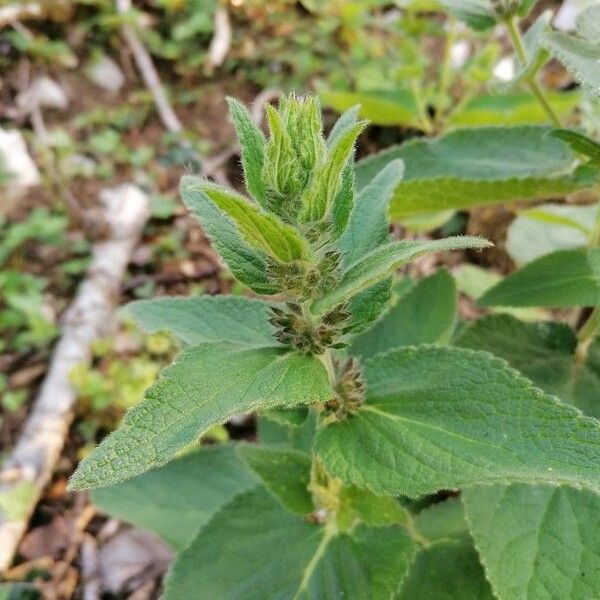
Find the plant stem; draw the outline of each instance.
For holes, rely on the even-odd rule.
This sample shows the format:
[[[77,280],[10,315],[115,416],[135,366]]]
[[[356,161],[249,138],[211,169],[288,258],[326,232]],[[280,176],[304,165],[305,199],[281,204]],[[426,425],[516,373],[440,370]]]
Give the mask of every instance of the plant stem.
[[[520,63],[524,66],[527,62],[527,52],[515,17],[512,16],[504,20],[515,51]],[[530,90],[532,92],[554,126],[560,129],[561,125],[559,118],[549,103],[535,77],[527,78],[526,83]]]
[[[422,92],[419,84],[416,79],[413,79],[411,86],[417,109],[420,119],[422,127],[426,134],[431,134],[433,131],[433,125],[427,113],[426,107],[423,99]]]
[[[444,48],[443,60],[439,78],[438,91],[438,104],[436,112],[436,117],[441,116],[445,107],[445,100],[450,82],[451,68],[451,54],[453,46],[457,36],[457,32],[454,19],[449,16],[447,23],[447,30]]]

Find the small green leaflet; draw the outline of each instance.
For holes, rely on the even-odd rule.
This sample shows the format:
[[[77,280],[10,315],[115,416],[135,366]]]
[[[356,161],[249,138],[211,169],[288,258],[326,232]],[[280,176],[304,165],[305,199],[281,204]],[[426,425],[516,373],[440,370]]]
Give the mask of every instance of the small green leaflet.
[[[499,600],[531,600],[554,599],[587,600],[600,597],[600,497],[589,492],[562,487],[512,485],[506,486],[480,487],[464,491],[462,496],[470,529],[485,567],[487,575]]]
[[[527,264],[522,268],[506,277],[482,296],[477,303],[483,306],[509,306],[513,307],[532,306],[557,307],[594,306],[600,303],[600,249],[583,249],[555,251]]]
[[[584,155],[593,163],[600,165],[600,143],[599,143],[580,133],[571,130],[563,129],[557,129],[552,132],[552,136],[562,140],[569,144],[574,151]]]
[[[246,107],[234,98],[228,97],[227,102],[240,144],[242,164],[246,183],[249,193],[264,207],[266,203],[266,191],[262,175],[266,140],[261,130],[254,122]]]
[[[396,600],[496,600],[486,579],[475,549],[470,539],[463,538],[456,540],[448,540],[440,542],[419,551],[410,569],[409,574]]]
[[[404,170],[404,166],[401,160],[396,160],[389,163],[374,179],[370,184],[364,187],[356,197],[354,207],[345,231],[338,243],[339,248],[344,254],[344,265],[348,267],[367,253],[389,239],[388,206],[395,189],[402,178]]]
[[[591,236],[593,224],[598,212],[598,204],[581,206],[549,203],[540,205],[528,210],[521,211],[517,217],[509,226],[506,239],[506,250],[513,260],[519,265],[526,263],[557,250],[578,248],[588,245]]]
[[[257,249],[285,263],[310,257],[310,249],[308,244],[293,227],[281,221],[274,215],[264,211],[244,197],[230,190],[206,180],[196,177],[192,183],[187,183],[185,189],[187,193],[182,193],[184,202],[194,212],[196,205],[190,199],[189,191],[192,185],[197,193],[205,196],[230,218],[234,221],[237,228],[248,244]]]
[[[265,487],[289,510],[302,516],[309,514],[314,510],[312,499],[308,489],[310,475],[311,461],[309,455],[299,451],[288,449],[277,449],[246,444],[238,446],[237,453],[256,474],[262,481]]]
[[[329,472],[345,481],[371,489],[376,493],[399,494],[416,497],[443,489],[455,490],[469,485],[511,482],[566,483],[600,492],[600,424],[538,389],[503,362],[488,354],[460,349],[420,346],[395,350],[366,361],[364,371],[367,384],[367,400],[355,415],[320,429],[316,438],[315,449]]]
[[[401,297],[393,307],[370,329],[352,340],[350,353],[365,359],[369,358],[380,352],[404,346],[425,343],[443,343],[448,341],[454,329],[457,309],[457,292],[454,280],[447,270],[439,269],[435,274],[418,282],[416,286]]]
[[[81,462],[70,482],[71,489],[91,488],[115,484],[164,464],[183,448],[197,440],[199,435],[215,424],[222,423],[236,413],[280,406],[290,407],[327,400],[330,394],[329,382],[323,365],[317,358],[275,347],[249,347],[243,344],[224,342],[203,344],[185,349],[170,367],[164,370],[158,381],[146,391],[144,400],[126,415],[119,429],[108,436],[92,454]]]
[[[567,68],[590,94],[597,98],[600,97],[600,71],[598,67],[600,59],[600,44],[597,39],[593,42],[586,39],[573,36],[558,32],[550,32],[545,35],[544,44],[548,51]]]
[[[376,527],[358,526],[347,533],[334,533],[333,529],[310,523],[283,508],[265,489],[240,495],[217,514],[200,532],[196,539],[180,554],[167,577],[164,600],[264,600],[268,598],[304,600],[320,598],[344,598],[350,600],[387,600],[395,595],[415,552],[415,545],[399,526]]]
[[[426,545],[443,540],[452,540],[468,537],[469,533],[464,515],[464,509],[459,498],[455,497],[450,497],[443,501],[428,506],[422,510],[413,518],[414,526],[418,533],[419,538],[424,540],[424,544]]]
[[[488,0],[441,0],[441,4],[450,12],[459,19],[465,22],[468,26],[477,31],[482,31],[493,27],[499,19],[493,13],[492,6]],[[526,16],[536,3],[537,0],[521,0],[518,4],[516,11],[517,15],[522,17]]]
[[[598,418],[600,417],[600,338],[596,338],[590,347],[584,361],[578,360],[575,355],[577,340],[575,334],[566,324],[553,322],[543,322],[525,323],[508,315],[490,315],[479,319],[465,328],[455,340],[456,345],[473,349],[488,351],[505,360],[514,368],[521,372],[540,388],[576,406],[586,414]]]
[[[405,165],[404,178],[398,186],[390,207],[390,217],[396,221],[419,213],[452,209],[464,209],[487,204],[554,197],[592,186],[600,179],[599,171],[587,165],[577,166],[576,157],[566,143],[549,135],[551,128],[531,126],[502,128],[491,127],[453,131],[438,138],[412,140],[402,145],[389,148],[358,163],[356,173],[358,190],[363,188],[391,160],[401,158]]]
[[[106,488],[95,490],[92,495],[93,502],[103,511],[112,516],[154,532],[177,550],[181,550],[191,542],[197,532],[218,510],[235,496],[257,486],[259,480],[238,460],[233,445],[207,446],[191,452],[161,468],[151,471],[131,480]]]
[[[360,116],[374,124],[386,126],[395,125],[408,125],[418,128],[422,127],[417,104],[413,92],[409,90],[397,89],[393,91],[385,90],[371,90],[363,92],[354,92],[330,90],[321,90],[319,96],[325,106],[331,107],[339,112],[346,110],[355,105],[360,105]]]
[[[252,247],[246,242],[230,218],[213,203],[202,191],[198,186],[196,177],[184,176],[180,184],[180,193],[184,202],[191,212],[200,222],[204,230],[221,257],[236,278],[257,293],[262,294],[273,294],[278,291],[268,279],[266,259],[263,253]]]
[[[251,346],[274,345],[273,328],[269,323],[268,302],[236,296],[200,296],[198,297],[161,297],[152,299],[135,301],[127,305],[122,312],[124,316],[132,318],[145,332],[167,331],[189,346],[207,342],[239,342]]]
[[[321,314],[346,301],[365,289],[374,285],[389,275],[396,269],[421,255],[433,252],[471,248],[481,249],[493,245],[483,238],[468,236],[457,236],[431,241],[417,241],[405,240],[387,243],[376,248],[348,267],[344,273],[337,288],[313,304],[311,311],[316,314]]]

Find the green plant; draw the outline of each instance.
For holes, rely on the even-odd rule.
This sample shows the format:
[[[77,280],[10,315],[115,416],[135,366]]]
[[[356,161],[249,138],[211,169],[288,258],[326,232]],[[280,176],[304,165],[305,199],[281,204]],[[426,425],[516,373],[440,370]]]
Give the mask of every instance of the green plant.
[[[404,600],[443,598],[543,598],[524,589],[529,581],[540,590],[550,577],[560,599],[593,597],[600,590],[594,512],[600,487],[600,424],[544,391],[489,353],[444,345],[453,339],[457,304],[455,280],[443,270],[422,281],[391,283],[395,269],[425,252],[488,246],[481,238],[459,237],[429,241],[389,240],[388,203],[403,173],[402,161],[391,161],[355,194],[353,152],[355,140],[364,127],[355,108],[344,114],[324,140],[320,112],[315,98],[282,98],[278,110],[267,106],[270,139],[265,138],[242,105],[231,99],[230,108],[240,141],[246,186],[253,200],[195,176],[182,179],[182,200],[199,220],[236,279],[271,300],[225,297],[160,298],[133,302],[127,311],[148,332],[168,330],[180,340],[184,350],[113,433],[82,463],[70,481],[71,489],[96,488],[94,500],[108,511],[160,533],[179,553],[166,582],[165,599],[209,598],[400,598]],[[257,411],[262,445],[239,444],[195,449],[201,433],[239,412]],[[557,572],[551,571],[552,553],[569,547],[580,528],[579,554]],[[522,540],[523,557],[516,551],[501,560],[515,540]],[[580,498],[582,509],[569,517],[567,506]],[[530,512],[511,522],[511,514],[522,506]],[[518,503],[533,488],[535,503]],[[502,535],[494,537],[498,518]]]

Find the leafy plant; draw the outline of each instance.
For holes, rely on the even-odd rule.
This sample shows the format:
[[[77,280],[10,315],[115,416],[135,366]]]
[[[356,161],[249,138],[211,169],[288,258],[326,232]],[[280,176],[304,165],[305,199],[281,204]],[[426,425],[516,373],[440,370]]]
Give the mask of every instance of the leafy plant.
[[[580,493],[592,508],[578,516],[578,524],[590,516],[599,488],[600,423],[533,385],[529,380],[487,352],[448,346],[456,319],[456,287],[444,270],[416,284],[406,282],[390,288],[393,271],[425,252],[489,246],[481,238],[459,237],[431,241],[389,240],[388,204],[403,172],[401,160],[391,161],[355,194],[353,152],[355,140],[364,127],[354,108],[343,115],[325,139],[317,100],[290,96],[267,110],[270,136],[267,140],[240,103],[229,100],[240,142],[246,183],[251,199],[195,176],[182,179],[182,200],[199,220],[234,276],[257,293],[274,297],[268,300],[230,297],[159,298],[131,303],[128,313],[148,332],[168,330],[182,342],[183,351],[121,423],[79,467],[70,482],[71,489],[98,488],[94,497],[103,508],[161,534],[179,553],[166,581],[165,598],[400,598],[405,599],[542,597],[512,595],[511,573],[497,557],[507,546],[488,544],[494,491],[507,486],[517,494],[533,485],[559,486],[567,499]],[[239,412],[257,411],[262,444],[196,449],[201,433]],[[595,538],[590,532],[576,568],[561,571],[561,586],[585,573],[584,592],[600,590],[595,561]],[[527,561],[518,577],[545,579],[548,561]],[[556,495],[539,493],[539,503],[529,509],[545,534],[544,511]],[[518,523],[505,531],[507,544],[519,536]],[[566,513],[555,510],[551,517],[562,524]],[[506,501],[507,512],[516,504],[512,497]]]

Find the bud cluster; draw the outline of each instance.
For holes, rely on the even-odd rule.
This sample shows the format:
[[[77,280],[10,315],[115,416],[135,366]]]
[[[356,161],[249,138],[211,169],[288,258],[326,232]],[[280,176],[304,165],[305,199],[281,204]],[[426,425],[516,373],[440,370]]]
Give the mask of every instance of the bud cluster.
[[[275,338],[282,344],[293,346],[302,351],[311,354],[321,354],[328,348],[343,348],[346,344],[339,339],[347,332],[346,327],[350,314],[344,306],[338,307],[327,313],[316,323],[311,321],[303,311],[301,306],[294,302],[287,302],[284,308],[272,306],[270,310],[272,315],[269,321],[276,329]]]
[[[520,0],[490,0],[492,10],[496,16],[505,19],[512,16],[516,14],[519,8],[520,4]]]
[[[333,414],[336,419],[341,420],[355,413],[363,402],[365,394],[365,385],[362,378],[360,366],[356,360],[351,357],[346,361],[341,369],[341,372],[334,386],[334,396],[325,406],[326,410]]]

